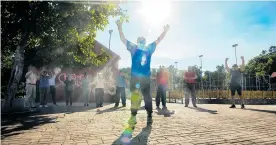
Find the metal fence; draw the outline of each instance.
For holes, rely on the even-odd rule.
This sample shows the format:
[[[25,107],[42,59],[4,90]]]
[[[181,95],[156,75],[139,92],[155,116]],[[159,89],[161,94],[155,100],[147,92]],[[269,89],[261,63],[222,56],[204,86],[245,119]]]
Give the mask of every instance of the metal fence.
[[[241,83],[242,85],[243,95],[247,98],[276,98],[276,78],[271,78],[270,75],[258,76],[257,75],[243,74]],[[222,77],[213,78],[215,77],[210,77],[208,81],[202,81],[204,82],[199,81],[196,83],[196,87],[197,93],[198,98],[228,98],[232,95],[230,95],[229,85],[230,81],[230,77],[229,76],[222,79],[220,78]],[[178,99],[183,98],[184,94],[184,83],[185,82],[181,81],[174,80],[174,82],[178,82],[180,83],[175,83],[168,88],[168,89],[167,97],[180,98]],[[155,82],[152,82],[152,94],[154,98],[156,95],[156,86]]]
[[[253,75],[243,74],[242,77],[241,83],[243,91],[244,90],[254,90],[258,91],[271,90],[276,90],[276,78],[271,78],[270,75],[259,76]],[[203,81],[202,84],[199,80],[196,84],[196,89],[211,90],[227,90],[229,87],[230,81],[230,77],[226,77],[225,79],[220,79],[220,77],[216,78],[214,78],[210,77],[208,81]],[[172,90],[177,89],[182,89],[183,87],[183,81],[178,81],[181,83],[173,84],[173,87],[169,88]]]

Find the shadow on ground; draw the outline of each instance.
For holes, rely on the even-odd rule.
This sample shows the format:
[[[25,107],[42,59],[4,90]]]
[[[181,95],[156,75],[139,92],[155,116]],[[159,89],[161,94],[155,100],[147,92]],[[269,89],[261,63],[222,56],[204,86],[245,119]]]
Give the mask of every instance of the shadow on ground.
[[[51,123],[56,123],[56,121],[57,117],[39,116],[29,116],[25,114],[26,115],[11,116],[5,117],[7,118],[2,118],[1,123],[1,139],[12,136],[21,134],[22,133],[27,130],[33,129],[38,126]]]
[[[131,142],[125,142],[123,141],[125,136],[124,134],[123,134],[111,144],[114,145],[146,145],[150,142],[149,141],[148,139],[152,129],[152,128],[149,124],[149,126],[144,127],[140,133],[136,136],[129,141]]]
[[[41,115],[46,114],[53,114],[64,113],[68,114],[76,112],[94,111],[97,109],[101,109],[100,108],[96,108],[96,106],[92,105],[87,107],[83,106],[74,106],[74,103],[73,106],[64,106],[66,105],[53,106],[51,105],[46,108],[36,108],[31,110],[33,111],[23,110],[15,110],[10,112],[6,112],[2,111],[1,113],[1,117],[4,118],[10,114],[14,114],[16,117],[19,114],[37,114]],[[104,103],[104,106],[111,104],[112,103]]]
[[[50,117],[45,115],[48,114],[57,114],[61,113],[70,114],[76,112],[95,111],[97,107],[91,106],[87,107],[81,106],[50,106],[46,108],[40,108],[32,109],[31,111],[26,109],[22,110],[17,110],[10,112],[4,112],[6,113],[1,112],[1,139],[3,139],[10,136],[17,135],[26,130],[32,129],[37,126],[44,125],[42,124],[55,123],[57,118],[58,117]],[[110,105],[107,103],[103,104],[106,105]]]
[[[100,110],[100,109],[97,110],[97,114],[102,114],[103,113],[117,111],[122,111],[119,109],[123,108],[127,108],[125,107],[110,107],[112,108],[108,108],[104,110]]]
[[[211,110],[199,107],[194,108],[192,107],[188,107],[186,108],[197,110],[195,111],[202,112],[206,112],[212,114],[218,114],[216,110]]]
[[[260,112],[269,113],[276,114],[276,111],[268,110],[255,109],[247,108],[243,109],[246,110],[247,110]]]

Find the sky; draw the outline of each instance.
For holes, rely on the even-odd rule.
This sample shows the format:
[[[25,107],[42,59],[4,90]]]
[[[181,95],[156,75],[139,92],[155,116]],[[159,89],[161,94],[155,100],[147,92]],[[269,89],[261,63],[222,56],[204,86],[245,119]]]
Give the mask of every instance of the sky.
[[[163,31],[163,26],[169,23],[170,29],[165,37],[157,47],[152,57],[151,64],[151,68],[158,68],[160,64],[166,66],[173,65],[177,62],[177,68],[183,70],[188,68],[188,66],[196,65],[200,66],[200,60],[199,55],[203,55],[202,60],[202,67],[203,71],[208,70],[214,71],[217,65],[224,64],[225,58],[229,58],[229,67],[235,63],[235,49],[231,46],[238,43],[237,50],[238,65],[241,61],[240,56],[245,56],[245,64],[249,60],[260,54],[262,50],[268,50],[269,46],[276,45],[276,2],[268,2],[247,1],[241,2],[237,1],[223,2],[204,2],[159,0],[148,0],[145,2],[141,1],[139,2],[129,1],[128,3],[119,5],[126,11],[130,18],[128,23],[123,23],[123,31],[127,39],[132,42],[136,43],[137,37],[143,36],[147,39],[147,43],[154,42]],[[109,30],[113,29],[111,40],[111,50],[121,56],[119,64],[120,68],[131,66],[131,58],[130,54],[120,39],[118,30],[115,21],[119,18],[109,18],[109,24],[104,31],[98,31],[96,39],[108,48],[109,42]]]

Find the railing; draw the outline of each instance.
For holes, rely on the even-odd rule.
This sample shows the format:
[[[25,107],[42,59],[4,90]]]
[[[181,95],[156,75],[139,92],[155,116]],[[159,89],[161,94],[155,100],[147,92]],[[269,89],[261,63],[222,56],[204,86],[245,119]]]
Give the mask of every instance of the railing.
[[[227,99],[231,98],[231,91],[229,90],[198,90],[196,93],[197,98],[200,99]],[[246,99],[276,99],[276,91],[243,91],[242,94],[242,96]],[[183,99],[184,97],[185,92],[181,90],[176,90],[174,91],[167,91],[167,99]],[[152,91],[152,97],[155,98],[156,96],[156,91]]]

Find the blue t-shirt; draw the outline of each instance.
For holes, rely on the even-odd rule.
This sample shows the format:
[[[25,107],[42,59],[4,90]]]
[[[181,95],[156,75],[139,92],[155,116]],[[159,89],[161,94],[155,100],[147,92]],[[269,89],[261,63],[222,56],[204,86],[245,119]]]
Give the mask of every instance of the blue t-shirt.
[[[49,86],[49,77],[47,76],[41,76],[39,84],[40,89],[41,88],[48,88]]]
[[[151,57],[154,52],[156,47],[156,43],[154,42],[146,46],[145,45],[145,49],[139,49],[137,45],[132,43],[131,42],[127,40],[127,48],[128,50],[131,54],[132,59],[131,72],[131,76],[138,77],[150,77],[151,73],[150,68],[151,61]]]
[[[116,80],[117,84],[118,87],[122,87],[126,88],[126,80],[124,76],[119,75]]]

